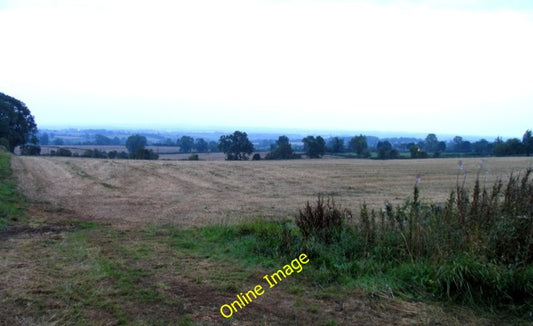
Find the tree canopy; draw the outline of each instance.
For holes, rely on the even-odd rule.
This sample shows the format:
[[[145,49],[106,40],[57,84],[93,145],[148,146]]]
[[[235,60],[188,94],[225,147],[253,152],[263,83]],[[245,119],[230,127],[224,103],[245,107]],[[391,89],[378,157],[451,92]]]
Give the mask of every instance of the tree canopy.
[[[266,159],[291,159],[295,158],[289,139],[287,136],[279,136],[279,137],[275,144],[272,145],[272,149],[271,152],[267,154]]]
[[[226,160],[248,160],[248,155],[250,155],[254,150],[253,144],[249,140],[246,132],[236,131],[232,134],[226,135],[221,136],[219,140],[219,149],[226,154]]]
[[[30,111],[24,103],[10,96],[0,93],[0,139],[6,139],[3,143],[7,143],[9,147],[9,151],[14,152],[15,147],[31,143],[36,144],[38,141],[36,136],[37,130],[37,126]]]
[[[317,136],[316,138],[313,136],[307,136],[302,140],[304,144],[304,150],[306,154],[309,158],[319,158],[324,155],[326,147],[325,141],[321,136]]]

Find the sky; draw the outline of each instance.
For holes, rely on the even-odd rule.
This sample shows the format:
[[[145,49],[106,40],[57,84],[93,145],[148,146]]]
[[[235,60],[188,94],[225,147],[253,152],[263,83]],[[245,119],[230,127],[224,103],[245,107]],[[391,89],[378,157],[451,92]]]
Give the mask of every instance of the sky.
[[[26,103],[40,128],[60,126],[79,127],[137,126],[158,128],[163,126],[218,127],[377,131],[521,137],[526,129],[533,129],[533,1],[450,0],[416,1],[322,0],[306,1],[276,0],[202,0],[186,1],[144,0],[0,0],[0,91]]]

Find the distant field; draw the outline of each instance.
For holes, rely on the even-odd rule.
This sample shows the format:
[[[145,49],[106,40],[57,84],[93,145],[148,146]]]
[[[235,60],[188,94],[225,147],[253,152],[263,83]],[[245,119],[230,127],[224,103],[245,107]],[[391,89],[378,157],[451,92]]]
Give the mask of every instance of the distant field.
[[[256,217],[286,218],[294,216],[307,200],[313,201],[318,194],[331,194],[341,206],[357,211],[363,201],[373,208],[381,208],[386,200],[399,204],[410,196],[418,173],[421,177],[421,198],[436,202],[443,202],[456,183],[459,172],[461,183],[466,172],[466,183],[471,185],[479,169],[480,159],[464,159],[464,170],[458,170],[458,159],[396,160],[390,161],[335,159],[280,161],[254,161],[238,162],[216,161],[146,161],[43,157],[15,157],[12,162],[13,167],[23,191],[31,198],[52,203],[58,207],[92,219],[111,221],[115,223],[169,223],[183,225],[205,225],[215,223],[232,223]],[[480,179],[490,185],[499,177],[506,178],[513,172],[517,172],[533,165],[533,160],[529,158],[491,158],[483,160]]]

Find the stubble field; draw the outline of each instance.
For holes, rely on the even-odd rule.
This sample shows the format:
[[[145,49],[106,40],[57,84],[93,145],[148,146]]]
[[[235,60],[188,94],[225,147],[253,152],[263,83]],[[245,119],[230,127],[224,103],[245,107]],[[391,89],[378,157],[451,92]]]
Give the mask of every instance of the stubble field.
[[[532,159],[517,158],[464,159],[462,171],[458,169],[458,159],[441,159],[390,161],[358,160],[313,160],[242,162],[215,161],[209,162],[108,160],[61,158],[16,157],[12,163],[23,193],[32,200],[51,203],[57,209],[72,211],[84,218],[108,221],[118,225],[126,225],[152,223],[169,223],[181,225],[206,225],[216,223],[233,223],[256,217],[284,218],[294,216],[307,200],[313,201],[318,194],[332,195],[340,206],[356,211],[364,201],[370,208],[381,208],[385,202],[400,203],[410,196],[418,174],[421,178],[420,186],[422,198],[434,202],[443,202],[456,184],[458,173],[461,184],[466,177],[466,185],[473,184],[478,171],[482,181],[490,185],[498,178],[507,178],[512,173],[533,165]]]
[[[210,243],[211,231],[190,234],[179,231],[212,225],[231,225],[256,219],[284,219],[294,217],[306,201],[313,201],[318,194],[332,195],[338,204],[356,213],[363,202],[378,210],[387,201],[400,204],[411,195],[417,176],[421,178],[421,196],[426,201],[443,202],[458,181],[472,185],[478,172],[482,181],[490,185],[498,178],[507,179],[511,173],[533,166],[530,158],[463,159],[462,169],[458,169],[458,159],[399,160],[393,161],[354,160],[313,160],[244,162],[208,161],[144,161],[33,157],[14,157],[10,161],[20,190],[27,202],[27,223],[0,232],[0,291],[3,295],[0,307],[0,324],[101,324],[262,325],[280,324],[287,325],[393,325],[458,325],[497,324],[503,322],[465,309],[429,303],[411,302],[377,293],[366,293],[356,289],[337,289],[304,282],[296,276],[242,310],[231,319],[222,319],[218,308],[232,299],[237,293],[253,286],[279,263],[257,257],[256,264],[244,264],[229,254],[231,243]]]

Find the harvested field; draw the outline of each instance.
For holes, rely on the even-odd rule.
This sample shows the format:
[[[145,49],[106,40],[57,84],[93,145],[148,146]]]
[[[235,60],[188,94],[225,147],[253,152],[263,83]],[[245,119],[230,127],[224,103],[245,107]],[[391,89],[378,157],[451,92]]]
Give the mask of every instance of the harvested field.
[[[107,160],[91,159],[30,157],[14,157],[12,164],[23,193],[33,200],[52,203],[55,209],[68,211],[85,218],[108,221],[117,224],[171,223],[181,225],[206,225],[214,223],[231,223],[257,217],[284,218],[294,216],[307,200],[313,201],[318,194],[331,194],[341,206],[357,211],[363,201],[373,208],[381,208],[386,200],[399,204],[411,195],[417,174],[421,176],[421,195],[424,200],[439,202],[446,200],[450,190],[454,188],[458,179],[462,183],[466,172],[466,184],[473,184],[477,172],[480,171],[480,179],[490,185],[499,177],[504,178],[533,164],[533,160],[528,158],[491,158],[483,160],[483,167],[479,169],[480,159],[463,159],[463,170],[458,170],[458,159],[401,160],[389,161],[332,159],[328,160],[260,161],[235,162],[217,161],[212,162]]]

